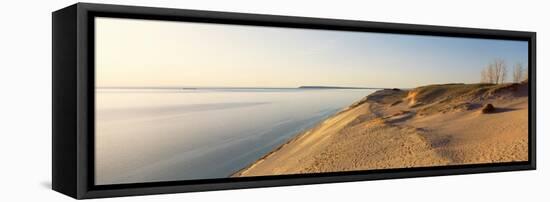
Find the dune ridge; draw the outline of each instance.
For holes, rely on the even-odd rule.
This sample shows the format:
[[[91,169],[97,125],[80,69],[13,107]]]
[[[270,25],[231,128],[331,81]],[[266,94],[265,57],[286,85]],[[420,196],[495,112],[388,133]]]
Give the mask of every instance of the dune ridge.
[[[452,84],[430,85],[407,90],[391,89],[380,90],[362,99],[330,117],[313,128],[300,134],[255,162],[232,175],[232,177],[310,173],[416,167],[499,162],[527,161],[528,155],[528,101],[527,96],[528,88],[527,81],[519,84]],[[483,113],[481,109],[488,104],[494,105],[495,109],[489,113]]]

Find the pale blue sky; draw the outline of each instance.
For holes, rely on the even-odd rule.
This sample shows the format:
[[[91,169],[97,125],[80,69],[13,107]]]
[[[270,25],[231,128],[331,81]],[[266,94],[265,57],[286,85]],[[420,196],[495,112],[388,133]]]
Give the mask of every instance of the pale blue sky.
[[[519,62],[526,66],[528,59],[528,42],[515,41],[461,38],[337,31],[233,25],[105,18],[96,18],[96,86],[213,86],[236,87],[294,87],[307,85],[382,87],[410,87],[438,83],[479,83],[480,72],[488,63],[497,58],[505,59],[511,75],[512,65]]]

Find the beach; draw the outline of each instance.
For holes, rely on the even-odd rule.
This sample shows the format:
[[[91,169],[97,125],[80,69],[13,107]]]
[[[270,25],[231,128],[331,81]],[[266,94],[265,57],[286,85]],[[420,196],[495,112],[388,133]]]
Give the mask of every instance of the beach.
[[[431,85],[408,89],[388,89],[376,91],[330,117],[308,130],[304,131],[256,161],[233,174],[232,177],[297,174],[397,168],[401,168],[524,161],[528,161],[528,82],[501,84],[451,84]]]

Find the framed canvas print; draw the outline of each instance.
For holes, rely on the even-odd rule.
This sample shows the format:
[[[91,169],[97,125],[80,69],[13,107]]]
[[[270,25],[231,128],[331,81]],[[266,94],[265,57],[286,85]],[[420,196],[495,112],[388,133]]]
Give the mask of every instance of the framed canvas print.
[[[53,189],[75,198],[89,198],[168,193],[367,180],[524,170],[535,170],[535,112],[536,47],[535,32],[494,30],[250,14],[79,3],[53,12]]]

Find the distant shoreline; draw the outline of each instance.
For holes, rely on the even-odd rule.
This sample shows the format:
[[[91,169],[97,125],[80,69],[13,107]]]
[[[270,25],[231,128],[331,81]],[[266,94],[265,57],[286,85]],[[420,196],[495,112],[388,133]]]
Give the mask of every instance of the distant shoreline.
[[[349,87],[331,86],[300,86],[299,89],[368,89],[372,90],[385,89],[389,89],[387,88],[369,87]]]

